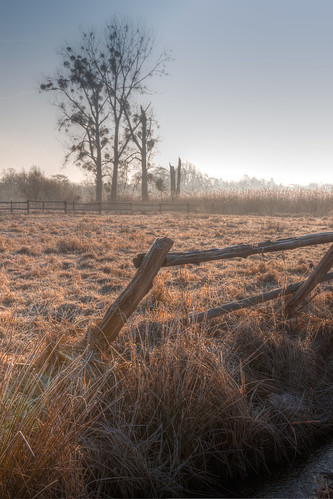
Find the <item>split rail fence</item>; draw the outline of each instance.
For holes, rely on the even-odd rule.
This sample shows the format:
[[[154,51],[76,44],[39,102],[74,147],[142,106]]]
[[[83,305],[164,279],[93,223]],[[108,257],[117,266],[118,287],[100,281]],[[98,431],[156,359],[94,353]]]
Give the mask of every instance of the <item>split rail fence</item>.
[[[252,255],[291,250],[303,247],[329,243],[333,242],[333,232],[327,232],[271,241],[266,241],[251,245],[241,244],[221,249],[200,250],[182,253],[169,253],[174,241],[168,238],[157,239],[147,253],[138,254],[133,260],[134,266],[138,269],[133,279],[111,306],[107,310],[101,322],[87,333],[88,340],[92,347],[99,350],[103,349],[116,338],[125,323],[151,288],[154,278],[162,267],[191,264],[198,264],[203,262],[235,258],[246,258]],[[333,243],[328,250],[306,280],[237,301],[228,303],[199,313],[195,313],[183,318],[183,324],[198,323],[208,319],[212,319],[239,310],[261,304],[265,302],[285,296],[283,310],[287,316],[291,316],[298,308],[304,304],[315,287],[322,282],[333,279],[333,272],[328,273],[333,265]]]

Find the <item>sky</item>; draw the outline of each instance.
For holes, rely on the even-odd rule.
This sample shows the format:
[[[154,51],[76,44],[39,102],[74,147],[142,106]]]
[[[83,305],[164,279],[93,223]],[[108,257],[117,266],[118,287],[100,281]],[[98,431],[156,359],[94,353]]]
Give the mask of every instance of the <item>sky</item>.
[[[38,92],[39,86],[46,76],[52,76],[61,65],[59,54],[60,47],[79,44],[82,30],[94,29],[100,33],[115,14],[142,23],[155,34],[157,54],[165,49],[171,52],[173,60],[167,67],[168,75],[150,81],[152,102],[161,138],[155,158],[156,164],[167,167],[169,163],[176,164],[178,157],[193,164],[204,173],[225,180],[237,180],[246,175],[286,184],[333,183],[333,0],[23,0],[0,0],[1,11],[0,24],[0,172],[10,168],[20,171],[37,164],[48,176],[61,173],[76,181],[82,180],[84,174],[71,164],[62,170],[65,137],[57,131],[57,109],[51,104],[49,96]]]

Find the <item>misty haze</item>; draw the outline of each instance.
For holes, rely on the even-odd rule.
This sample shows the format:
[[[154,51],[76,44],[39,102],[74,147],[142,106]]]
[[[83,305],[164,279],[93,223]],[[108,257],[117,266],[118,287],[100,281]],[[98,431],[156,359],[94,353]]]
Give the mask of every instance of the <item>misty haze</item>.
[[[333,5],[329,0],[281,0],[277,2],[237,0],[75,0],[50,3],[43,0],[3,0],[0,46],[2,77],[0,87],[0,274],[0,498],[10,498],[263,497],[333,497],[333,286],[333,102],[332,27]]]

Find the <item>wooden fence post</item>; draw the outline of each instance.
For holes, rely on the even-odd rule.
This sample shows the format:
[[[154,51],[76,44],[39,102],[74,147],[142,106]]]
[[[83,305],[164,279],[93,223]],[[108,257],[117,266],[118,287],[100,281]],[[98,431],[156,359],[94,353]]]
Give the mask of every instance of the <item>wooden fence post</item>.
[[[297,290],[290,299],[286,302],[285,307],[285,313],[289,316],[293,313],[298,306],[303,302],[306,297],[321,281],[333,265],[333,244],[319,263],[313,270],[308,278]]]
[[[13,202],[11,199],[10,204],[10,209],[12,215],[13,212]]]
[[[105,350],[108,346],[118,335],[121,329],[140,302],[152,287],[153,280],[160,268],[173,244],[173,240],[166,238],[156,239],[145,257],[131,282],[108,309],[100,323],[92,329],[87,332],[86,339],[91,348],[99,352]]]
[[[66,215],[67,213],[67,200],[65,200],[64,203],[64,209]]]
[[[30,203],[28,199],[27,202],[27,214],[30,214]]]

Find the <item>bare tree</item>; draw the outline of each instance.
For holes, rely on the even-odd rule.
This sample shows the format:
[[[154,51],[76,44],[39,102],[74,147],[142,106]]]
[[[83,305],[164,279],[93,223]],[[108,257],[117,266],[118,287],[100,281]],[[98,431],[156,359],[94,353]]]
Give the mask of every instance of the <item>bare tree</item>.
[[[176,193],[176,179],[175,168],[169,161],[170,177],[170,189],[171,199],[174,200]]]
[[[138,160],[141,166],[141,193],[142,201],[148,201],[149,197],[148,190],[148,183],[149,179],[154,181],[154,177],[148,175],[148,171],[154,147],[159,139],[153,135],[154,131],[154,125],[157,126],[156,121],[150,108],[151,104],[149,104],[145,109],[140,105],[140,111],[131,116],[126,109],[125,114],[127,122],[128,131],[137,151],[134,153],[133,158]]]
[[[96,58],[96,67],[107,94],[113,123],[113,139],[112,143],[113,153],[111,196],[112,201],[117,199],[118,172],[121,160],[125,153],[131,134],[126,133],[126,121],[125,112],[129,114],[135,96],[147,92],[147,80],[153,76],[165,74],[165,65],[171,59],[166,52],[162,52],[158,57],[154,59],[155,42],[151,34],[142,27],[134,25],[127,21],[120,21],[116,18],[108,25],[105,34],[105,51]],[[98,63],[103,58],[103,64]]]
[[[60,52],[63,60],[63,68],[53,77],[48,77],[44,83],[40,85],[41,91],[54,91],[59,97],[53,102],[58,108],[60,112],[58,123],[60,130],[64,130],[67,134],[67,153],[65,159],[65,163],[71,160],[77,165],[89,171],[95,176],[96,190],[96,198],[98,202],[102,201],[103,179],[103,166],[110,161],[110,155],[108,149],[109,139],[109,130],[106,124],[109,117],[108,103],[103,85],[96,70],[96,60],[91,58],[92,54],[96,55],[95,33],[83,34],[82,44],[79,49],[68,47]]]
[[[111,200],[117,200],[118,175],[121,165],[126,163],[126,154],[131,135],[126,128],[125,111],[130,112],[131,107],[135,108],[135,97],[146,92],[148,79],[154,76],[165,74],[165,65],[171,58],[164,52],[154,59],[155,42],[151,34],[142,27],[135,26],[128,21],[115,19],[106,27],[104,35],[99,40],[93,31],[82,34],[82,42],[79,49],[68,47],[61,52],[63,67],[53,78],[48,78],[40,87],[42,91],[55,91],[61,99],[53,103],[60,109],[59,127],[68,133],[70,140],[66,160],[74,159],[74,163],[93,173],[96,180],[96,200],[101,201],[102,197],[103,179],[109,166],[111,180]]]
[[[180,196],[181,186],[181,166],[182,168],[181,158],[179,157],[178,159],[177,174],[176,190],[176,194],[177,198]]]
[[[175,197],[177,199],[180,195],[181,187],[181,171],[182,165],[181,160],[182,159],[178,158],[178,163],[177,168],[170,163],[169,162],[170,177],[170,181],[171,197],[173,201]]]

